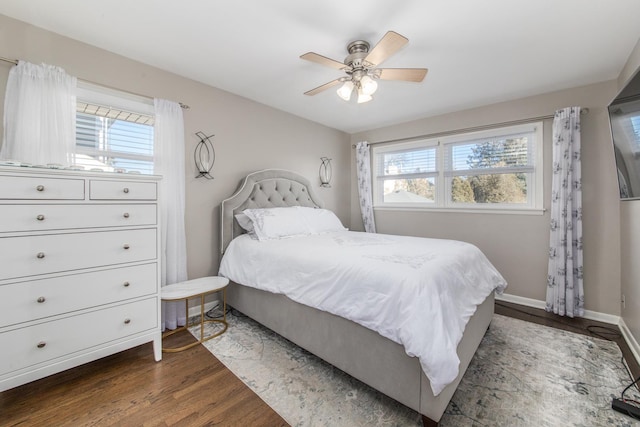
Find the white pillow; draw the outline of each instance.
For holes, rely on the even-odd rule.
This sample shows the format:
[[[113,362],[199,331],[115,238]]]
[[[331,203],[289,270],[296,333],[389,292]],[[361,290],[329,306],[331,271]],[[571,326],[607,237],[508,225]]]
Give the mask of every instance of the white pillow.
[[[246,209],[242,212],[252,221],[255,233],[259,240],[264,240],[277,239],[311,234],[311,231],[300,212],[294,207],[282,207],[280,208],[252,209]]]
[[[252,237],[257,238],[254,228],[252,220],[245,214],[244,213],[240,213],[235,215],[235,217],[239,225]]]
[[[299,210],[308,226],[313,234],[316,234],[335,231],[343,231],[347,230],[338,218],[332,211],[325,209],[305,207],[298,207]]]

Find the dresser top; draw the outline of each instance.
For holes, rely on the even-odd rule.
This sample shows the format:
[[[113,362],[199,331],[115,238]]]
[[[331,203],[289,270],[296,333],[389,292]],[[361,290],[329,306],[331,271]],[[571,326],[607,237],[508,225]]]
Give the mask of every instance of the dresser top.
[[[0,175],[18,175],[33,176],[44,175],[65,177],[92,178],[99,178],[111,180],[118,180],[120,179],[129,181],[134,180],[149,180],[158,181],[162,179],[161,175],[156,175],[133,173],[126,173],[99,171],[83,170],[73,170],[68,168],[30,167],[15,165],[0,165]]]

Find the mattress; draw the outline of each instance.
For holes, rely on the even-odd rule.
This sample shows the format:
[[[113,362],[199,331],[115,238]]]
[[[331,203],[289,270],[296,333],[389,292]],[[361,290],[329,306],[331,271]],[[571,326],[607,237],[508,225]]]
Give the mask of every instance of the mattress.
[[[344,231],[261,241],[244,234],[238,237],[230,243],[221,261],[219,274],[237,283],[286,296],[299,303],[349,319],[403,346],[409,356],[418,357],[423,370],[430,381],[435,396],[458,375],[459,361],[456,351],[469,318],[491,292],[501,293],[506,287],[506,281],[478,248],[471,244],[458,241]]]

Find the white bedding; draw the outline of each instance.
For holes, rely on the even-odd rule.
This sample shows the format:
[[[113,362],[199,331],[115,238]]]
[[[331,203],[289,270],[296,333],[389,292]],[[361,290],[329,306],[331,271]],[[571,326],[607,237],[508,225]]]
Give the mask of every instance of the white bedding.
[[[478,248],[470,244],[458,241],[344,231],[276,240],[259,241],[243,234],[230,243],[222,259],[219,274],[237,283],[285,295],[297,302],[346,318],[375,331],[403,346],[408,356],[417,356],[436,396],[457,377],[459,363],[456,348],[462,337],[465,325],[480,303],[495,289],[500,294],[506,286],[505,280]]]

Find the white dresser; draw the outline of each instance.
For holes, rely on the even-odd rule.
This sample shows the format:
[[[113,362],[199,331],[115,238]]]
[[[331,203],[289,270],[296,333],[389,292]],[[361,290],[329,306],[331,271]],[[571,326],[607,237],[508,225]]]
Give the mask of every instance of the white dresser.
[[[128,348],[152,341],[156,361],[161,360],[160,293],[160,248],[158,195],[160,176],[53,170],[8,166],[0,168],[0,391],[5,390]]]

